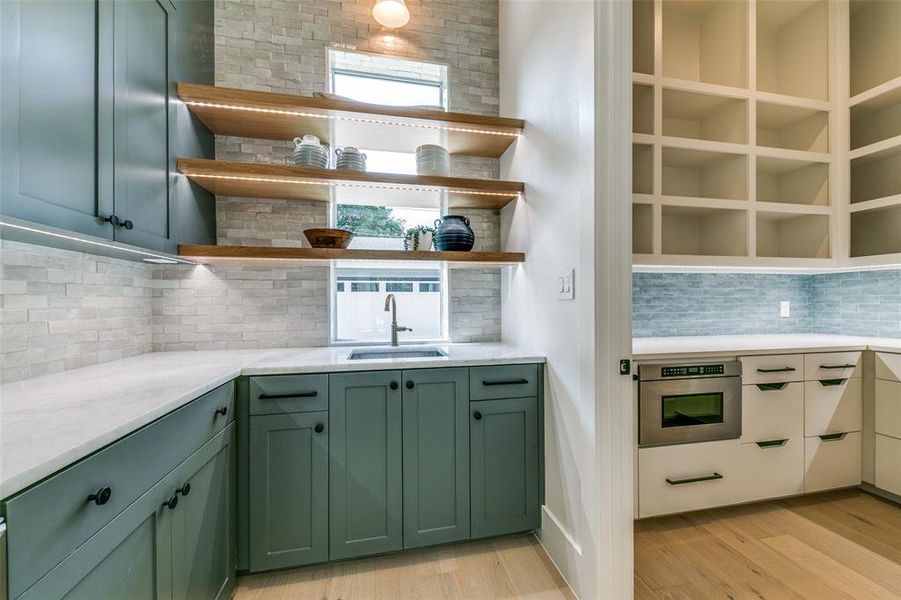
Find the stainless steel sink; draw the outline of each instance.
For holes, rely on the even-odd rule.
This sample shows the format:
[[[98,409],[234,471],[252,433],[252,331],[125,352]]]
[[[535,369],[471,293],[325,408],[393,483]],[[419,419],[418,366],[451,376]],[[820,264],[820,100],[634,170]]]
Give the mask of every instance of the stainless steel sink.
[[[348,360],[394,359],[413,358],[430,358],[447,356],[447,353],[440,349],[435,347],[375,347],[371,348],[362,348],[352,350],[348,356]]]

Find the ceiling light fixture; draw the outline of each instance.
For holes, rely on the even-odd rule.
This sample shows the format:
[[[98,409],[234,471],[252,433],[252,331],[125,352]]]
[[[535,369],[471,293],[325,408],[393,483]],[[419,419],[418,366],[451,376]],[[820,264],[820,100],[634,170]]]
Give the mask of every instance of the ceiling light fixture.
[[[410,12],[404,0],[376,0],[372,10],[373,19],[381,25],[388,28],[395,29],[405,26],[410,21]]]

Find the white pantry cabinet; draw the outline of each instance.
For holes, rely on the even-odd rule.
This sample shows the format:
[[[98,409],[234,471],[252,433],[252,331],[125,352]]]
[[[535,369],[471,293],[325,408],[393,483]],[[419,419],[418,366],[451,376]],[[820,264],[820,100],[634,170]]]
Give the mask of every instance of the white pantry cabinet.
[[[901,496],[901,355],[884,353],[876,353],[875,408],[875,484],[877,488]]]

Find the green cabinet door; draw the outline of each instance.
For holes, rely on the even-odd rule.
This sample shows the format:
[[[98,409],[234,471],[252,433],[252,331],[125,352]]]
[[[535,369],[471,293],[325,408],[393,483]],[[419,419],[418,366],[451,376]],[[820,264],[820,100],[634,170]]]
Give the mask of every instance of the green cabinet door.
[[[471,467],[471,503],[472,537],[477,538],[536,529],[539,523],[539,444],[538,399],[534,397],[473,402],[470,405]]]
[[[235,570],[234,431],[234,427],[230,426],[218,448],[179,474],[175,482],[178,505],[172,512],[172,599],[177,600],[216,600],[229,598],[234,585]]]
[[[1,0],[0,5],[0,80],[0,212],[5,215],[52,226],[111,239],[113,227],[99,219],[112,211],[112,24],[113,3],[93,0]]]
[[[341,559],[399,550],[403,548],[402,509],[402,445],[400,372],[396,371],[346,373],[330,375],[329,414],[331,429],[329,438],[330,460],[329,477],[330,497],[330,559]]]
[[[169,42],[170,12],[174,10],[169,0],[128,0],[114,3],[114,53],[115,57],[114,90],[115,171],[114,178],[115,213],[122,222],[128,221],[132,227],[116,227],[115,240],[139,246],[161,250],[167,249],[169,234],[169,109]]]
[[[328,468],[329,416],[327,411],[257,416],[250,417],[249,506],[250,570],[255,571],[283,568],[328,560]]]
[[[469,447],[469,387],[468,368],[442,368],[403,371],[403,497],[404,547],[410,548],[462,540],[470,538]]]

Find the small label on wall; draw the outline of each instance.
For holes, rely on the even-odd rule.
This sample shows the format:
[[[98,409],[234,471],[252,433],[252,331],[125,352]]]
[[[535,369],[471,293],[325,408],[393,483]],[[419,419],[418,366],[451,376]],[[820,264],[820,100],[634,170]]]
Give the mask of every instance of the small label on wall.
[[[787,318],[791,316],[790,311],[790,301],[780,301],[780,317]]]

